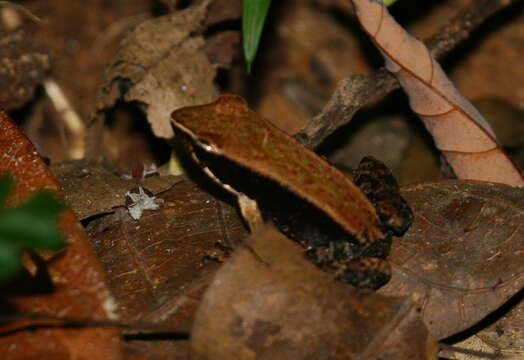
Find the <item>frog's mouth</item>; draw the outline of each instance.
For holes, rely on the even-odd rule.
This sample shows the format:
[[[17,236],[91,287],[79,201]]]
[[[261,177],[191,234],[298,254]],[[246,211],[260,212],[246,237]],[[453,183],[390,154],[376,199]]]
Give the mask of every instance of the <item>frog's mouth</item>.
[[[204,140],[198,139],[199,138],[194,138],[192,139],[195,145],[204,151],[207,152],[216,154],[217,153],[217,148]]]
[[[203,136],[196,136],[190,129],[179,123],[173,123],[175,133],[181,135],[179,137],[183,138],[186,146],[189,150],[193,151],[195,146],[196,147],[206,152],[219,155],[221,152],[219,148],[216,144],[220,144],[224,141],[221,137],[208,133],[204,133]],[[212,142],[207,140],[206,138],[212,139]],[[189,142],[192,145],[188,145]]]

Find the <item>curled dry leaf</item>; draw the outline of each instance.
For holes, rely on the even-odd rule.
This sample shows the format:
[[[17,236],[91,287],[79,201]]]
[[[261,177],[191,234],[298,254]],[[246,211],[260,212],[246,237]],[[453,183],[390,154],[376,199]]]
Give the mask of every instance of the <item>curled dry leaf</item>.
[[[516,186],[524,186],[524,180],[519,171],[499,146],[491,127],[473,105],[462,96],[447,77],[439,65],[422,42],[409,35],[391,16],[381,2],[366,0],[353,0],[359,20],[365,30],[373,40],[385,58],[387,69],[395,74],[401,85],[409,96],[411,108],[418,114],[433,137],[438,148],[443,154],[459,178],[491,181]]]
[[[392,280],[379,292],[389,295],[411,295],[421,306],[424,319],[432,335],[439,339],[450,336],[470,327],[499,307],[524,286],[524,189],[499,184],[469,181],[447,181],[411,186],[403,189],[402,194],[413,210],[415,218],[411,227],[403,237],[395,240],[389,258],[392,268]]]
[[[33,277],[26,276],[13,283],[11,287],[2,289],[2,312],[13,310],[3,305],[8,304],[21,312],[38,312],[63,317],[91,318],[108,319],[114,316],[114,303],[108,292],[101,269],[77,220],[70,210],[66,210],[60,215],[59,228],[66,239],[67,248],[41,268],[38,274],[45,273],[41,276]],[[84,329],[52,328],[22,329],[29,323],[22,321],[0,327],[0,353],[5,360],[14,359],[42,358],[43,354],[54,359],[105,359],[112,360],[121,358],[119,332],[115,329],[88,328]],[[15,204],[21,201],[33,192],[42,189],[58,193],[58,187],[48,169],[30,142],[4,113],[0,113],[0,174],[11,173],[15,180],[15,190],[10,200]]]
[[[117,100],[122,99],[128,102],[137,101],[147,107],[147,117],[156,136],[170,139],[174,134],[169,122],[169,114],[175,109],[185,106],[209,102],[219,94],[213,83],[216,71],[206,56],[204,49],[205,43],[203,37],[196,34],[203,30],[203,24],[211,1],[207,0],[195,6],[144,22],[128,35],[123,41],[119,52],[114,62],[107,71],[107,82],[102,91],[98,110],[104,110],[114,105]]]
[[[366,291],[361,291],[336,281],[307,262],[295,245],[271,226],[267,225],[254,234],[247,241],[218,272],[203,298],[194,322],[191,339],[191,345],[194,358],[219,360],[244,359],[436,359],[436,344],[428,334],[413,303],[405,298],[395,297],[390,298]]]

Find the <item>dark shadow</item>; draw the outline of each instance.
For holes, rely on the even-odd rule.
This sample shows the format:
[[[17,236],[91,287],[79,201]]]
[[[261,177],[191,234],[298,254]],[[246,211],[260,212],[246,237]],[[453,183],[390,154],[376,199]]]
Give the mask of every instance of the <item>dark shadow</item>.
[[[32,296],[36,295],[49,294],[53,292],[54,288],[48,269],[49,262],[45,262],[41,257],[35,254],[30,254],[31,258],[36,268],[36,272],[34,276],[32,275],[24,269],[17,277],[7,284],[0,288],[0,296]],[[56,254],[51,262],[62,256],[62,253]]]

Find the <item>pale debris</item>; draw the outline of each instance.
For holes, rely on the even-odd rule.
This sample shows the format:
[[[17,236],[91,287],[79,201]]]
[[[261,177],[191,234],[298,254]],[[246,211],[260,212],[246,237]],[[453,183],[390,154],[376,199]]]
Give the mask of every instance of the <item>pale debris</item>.
[[[159,209],[159,205],[155,201],[155,197],[153,194],[146,192],[140,185],[138,187],[126,192],[125,196],[126,198],[126,207],[128,210],[131,217],[135,220],[140,219],[144,210],[155,210]]]

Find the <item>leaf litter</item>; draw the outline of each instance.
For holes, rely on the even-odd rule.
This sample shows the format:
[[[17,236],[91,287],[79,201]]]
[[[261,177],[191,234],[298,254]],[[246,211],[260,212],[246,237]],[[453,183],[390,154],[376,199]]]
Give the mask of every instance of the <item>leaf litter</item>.
[[[266,225],[250,237],[243,245],[216,274],[199,307],[192,330],[191,347],[195,357],[201,359],[250,359],[270,357],[276,359],[317,359],[321,358],[340,359],[382,359],[386,358],[407,359],[430,359],[436,356],[437,346],[422,323],[417,306],[407,298],[388,298],[366,290],[359,290],[338,282],[306,261],[300,253],[299,248],[270,225]]]
[[[421,306],[424,319],[432,335],[439,339],[446,338],[470,327],[501,306],[524,286],[524,230],[522,226],[524,222],[524,193],[522,189],[499,184],[469,181],[445,181],[411,186],[403,188],[402,194],[409,203],[415,215],[414,223],[403,237],[395,239],[389,259],[392,266],[392,280],[379,291],[389,295],[411,295]]]
[[[108,69],[106,76],[107,80],[101,91],[100,101],[97,107],[99,116],[98,121],[103,121],[103,110],[110,108],[120,99],[129,102],[137,101],[145,107],[148,120],[155,135],[162,138],[172,138],[173,133],[170,123],[169,115],[173,110],[184,106],[209,102],[219,94],[213,82],[216,71],[204,53],[205,40],[199,33],[203,31],[205,18],[210,4],[210,0],[205,0],[200,5],[149,20],[141,24],[124,39],[114,62]]]
[[[92,215],[87,217],[92,217],[95,219],[89,222],[88,229],[93,237],[100,236],[101,240],[97,240],[99,248],[98,248],[97,252],[103,260],[104,267],[111,280],[109,284],[114,293],[119,286],[129,291],[127,292],[122,292],[123,295],[119,295],[118,300],[123,304],[127,304],[120,308],[123,309],[128,309],[127,315],[131,316],[140,317],[156,321],[162,321],[170,317],[169,313],[174,316],[170,318],[173,323],[184,322],[187,324],[192,324],[195,311],[198,311],[198,306],[200,302],[200,298],[204,292],[207,285],[211,280],[213,273],[216,264],[213,260],[202,268],[207,270],[199,275],[194,275],[198,279],[191,284],[191,281],[178,283],[176,280],[173,284],[169,274],[163,274],[164,271],[166,273],[173,272],[177,273],[176,266],[172,264],[177,261],[184,261],[185,256],[184,254],[195,252],[191,258],[192,260],[186,264],[186,270],[187,274],[191,274],[194,269],[199,267],[199,262],[204,258],[208,258],[195,243],[191,246],[188,246],[187,252],[183,251],[178,252],[179,257],[172,259],[167,257],[157,256],[164,251],[167,255],[172,249],[176,249],[178,244],[172,240],[171,244],[164,246],[161,241],[159,245],[155,244],[155,240],[159,240],[157,232],[162,232],[162,230],[158,231],[159,223],[160,222],[169,220],[158,220],[142,228],[148,219],[160,216],[160,211],[169,209],[173,212],[173,206],[165,205],[170,202],[169,198],[173,199],[172,196],[176,197],[175,193],[171,193],[178,187],[183,189],[182,182],[178,182],[159,195],[160,198],[164,197],[164,202],[159,210],[154,212],[145,212],[143,217],[137,222],[132,221],[129,217],[123,217],[119,219],[114,219],[108,222],[96,221],[107,217],[101,213],[108,211],[115,211],[114,205],[111,204],[103,206],[96,210],[91,212]],[[152,358],[168,358],[174,354],[175,352],[173,345],[168,342],[163,343],[163,350],[155,349],[151,342],[145,341],[137,341],[128,346],[128,350],[137,358],[143,358],[144,350],[145,348],[147,354]],[[437,247],[444,247],[444,243],[439,243],[439,234],[443,239],[455,231],[458,233],[461,226],[460,222],[456,213],[450,212],[451,213],[442,217],[446,219],[451,218],[447,229],[445,223],[437,223],[437,226],[433,227],[437,234],[429,237]],[[129,254],[138,254],[132,250],[139,248],[144,254],[148,253],[146,257],[137,263],[141,263],[140,273],[149,275],[154,274],[151,278],[146,277],[142,280],[121,281],[118,276],[113,277],[112,279],[111,274],[115,275],[121,275],[125,277],[133,274],[136,264],[129,265],[133,259]],[[211,213],[216,214],[215,210],[211,211],[207,210],[193,210],[188,212],[185,219],[189,219],[193,216],[196,219],[191,219],[196,225],[186,227],[192,229],[191,231],[198,233],[200,229],[204,228],[205,222],[202,222],[202,218],[207,219],[215,217],[220,218],[215,215],[208,215]],[[461,270],[461,274],[457,274],[456,278],[442,280],[444,283],[456,281],[462,277],[457,275],[466,275],[473,271],[474,266],[482,262],[482,254],[477,256],[478,255],[471,254],[471,263],[467,266],[463,264],[458,264],[458,261],[453,261],[447,266],[454,269],[458,266]],[[518,281],[511,277],[509,277],[507,283],[502,283],[493,286],[493,289],[486,290],[487,293],[491,292],[494,293],[498,290],[506,289],[502,296],[505,299],[512,295],[509,294],[516,292],[519,285]],[[506,279],[509,271],[504,270],[514,265],[514,260],[510,254],[499,254],[495,253],[486,255],[487,256],[484,260],[489,262],[496,261],[500,256],[508,261],[508,267],[500,267],[499,273],[501,279]],[[149,305],[145,307],[148,311],[141,312],[140,310],[142,310],[140,301],[135,304],[132,301],[134,292],[128,290],[130,289],[138,290],[138,294],[142,288],[147,288],[149,293]],[[481,216],[472,208],[468,207],[468,205],[460,205],[462,200],[458,200],[455,202],[461,211],[463,211],[460,216],[465,216],[466,220],[473,222],[472,217]],[[394,258],[395,254],[403,252],[397,249],[403,249],[402,241],[405,239],[396,239],[394,243],[393,252],[393,257],[392,262],[396,261],[400,264],[394,264],[394,269],[401,269],[405,265],[403,256],[400,261]],[[404,248],[408,248],[418,255],[418,251],[431,258],[431,251],[421,245],[431,246],[430,245],[417,243],[415,244],[410,244],[408,240]],[[492,310],[496,308],[498,302],[503,302],[503,300],[493,300],[495,296],[491,293],[488,297],[489,306],[484,307],[482,313],[484,316]],[[462,321],[457,326],[455,330],[469,326],[464,323],[469,322],[473,323],[479,320],[475,316],[470,317],[468,313],[464,313],[468,316],[464,317],[467,321]],[[129,82],[124,81],[122,84],[117,80],[113,81],[110,81],[113,90],[125,90]],[[109,100],[107,106],[98,109],[109,109],[117,100],[116,99],[124,98],[124,100],[128,101],[122,94],[118,94],[118,91],[112,92],[117,95]],[[434,200],[433,198],[436,191],[438,194],[437,186],[431,191],[428,190],[425,200],[419,200],[422,202],[432,204]],[[227,56],[227,51],[226,54],[222,54],[218,62],[228,66],[231,62],[232,57]],[[186,355],[188,343],[186,341],[184,345],[179,348],[180,352],[176,353],[175,357],[185,357]],[[427,320],[430,313],[428,305],[422,305],[426,306],[423,316],[431,332],[433,329],[434,324],[428,324]],[[212,235],[209,239],[205,240],[206,245],[204,246],[213,251],[215,247],[215,242],[210,238],[217,237],[216,235]],[[156,101],[153,96],[149,98],[146,96],[142,99],[137,98],[140,103],[144,100],[144,104],[148,106],[150,105],[147,101],[151,103]],[[113,267],[122,264],[126,264],[124,260],[128,260],[127,267],[119,272],[114,272]],[[241,226],[238,216],[233,209],[230,208],[230,214],[236,219],[235,226]],[[482,198],[484,189],[478,194],[473,195],[468,192],[466,197],[471,196],[477,201]],[[511,206],[508,205],[508,209],[506,209],[502,206],[504,218],[512,218],[509,214]],[[504,228],[504,224],[498,224],[493,226],[494,228],[499,229],[499,227],[504,234],[500,236],[506,236],[507,232]],[[137,239],[135,240],[131,241],[129,236],[132,229],[137,230]],[[111,256],[120,251],[116,248],[122,249],[124,256],[120,257],[120,259],[116,259],[117,256],[111,260]],[[424,271],[431,271],[433,264],[432,263],[424,265]],[[458,248],[449,250],[464,254],[466,250],[459,247]],[[511,246],[509,244],[516,246],[513,241],[517,241],[512,239],[504,243],[504,246]],[[436,210],[429,207],[423,209],[431,215]],[[191,200],[194,195],[187,195],[186,204],[192,204]],[[170,291],[160,290],[161,285],[168,285]],[[492,208],[491,199],[484,199],[488,204],[486,208]],[[119,243],[114,240],[122,237],[127,238],[126,241]],[[126,287],[134,281],[141,286],[135,287]],[[186,314],[185,321],[178,317],[176,317],[182,313]],[[473,233],[478,232],[480,238],[480,230],[467,228]],[[134,83],[139,90],[142,85],[138,79],[138,82]],[[262,327],[264,331],[267,330],[271,332],[275,329],[271,327],[267,328]],[[255,347],[260,345],[260,343],[251,342],[250,346]],[[175,235],[177,239],[185,239],[184,235]],[[463,234],[457,238],[463,240],[468,237]],[[469,283],[475,285],[475,279],[468,279]],[[104,197],[101,192],[97,197],[98,200]],[[222,235],[218,236],[220,238],[224,238],[225,233],[219,231]],[[175,108],[169,108],[166,114],[168,114]],[[501,190],[501,193],[510,192],[510,190]],[[420,354],[429,354],[425,351],[417,353]],[[496,220],[496,218],[488,218],[489,221]],[[202,206],[207,200],[212,201],[212,198],[203,201]],[[231,40],[232,42],[235,38],[232,33]],[[229,259],[224,267],[229,266]],[[187,275],[186,281],[187,280],[193,275]],[[210,76],[214,77],[213,73],[209,71]],[[240,250],[239,253],[233,256],[241,256]],[[193,105],[196,103],[192,102],[186,105]],[[132,78],[136,80],[131,70]],[[175,201],[170,201],[175,204],[180,204]],[[406,237],[412,237],[411,232]],[[162,261],[168,261],[165,266]],[[439,263],[438,266],[444,266],[443,263]],[[188,13],[189,13],[192,8],[188,7]],[[212,100],[213,96],[210,96],[208,100]],[[479,226],[479,228],[485,229],[486,227]],[[164,242],[169,243],[169,240],[163,240]],[[118,88],[118,85],[123,85],[125,86]],[[173,214],[165,215],[166,216],[174,216]],[[499,192],[493,196],[499,196]],[[453,208],[453,204],[448,207]],[[414,265],[410,263],[406,263],[408,265]],[[239,272],[244,272],[242,268]],[[428,300],[432,297],[428,295]],[[234,304],[234,299],[230,302]],[[260,351],[265,351],[262,347]],[[202,48],[199,44],[198,49]],[[97,219],[98,215],[102,218]],[[459,254],[457,257],[464,256]],[[208,51],[213,48],[207,48]],[[224,226],[227,229],[229,225]],[[211,231],[214,234],[218,232]],[[455,315],[448,315],[448,316],[452,317]],[[140,241],[145,242],[143,245]],[[477,280],[478,283],[483,281]],[[227,40],[223,40],[227,44]],[[165,104],[161,106],[167,107]],[[121,204],[121,200],[119,200],[119,204]],[[103,212],[96,213],[101,210]],[[425,274],[422,270],[421,274]],[[177,288],[179,284],[181,288]],[[237,289],[237,293],[241,293]],[[139,232],[142,229],[142,233]],[[516,254],[518,256],[518,250]],[[443,231],[444,229],[448,231]],[[143,271],[145,269],[148,271]],[[181,285],[183,283],[186,285]],[[191,308],[191,310],[186,309]]]

